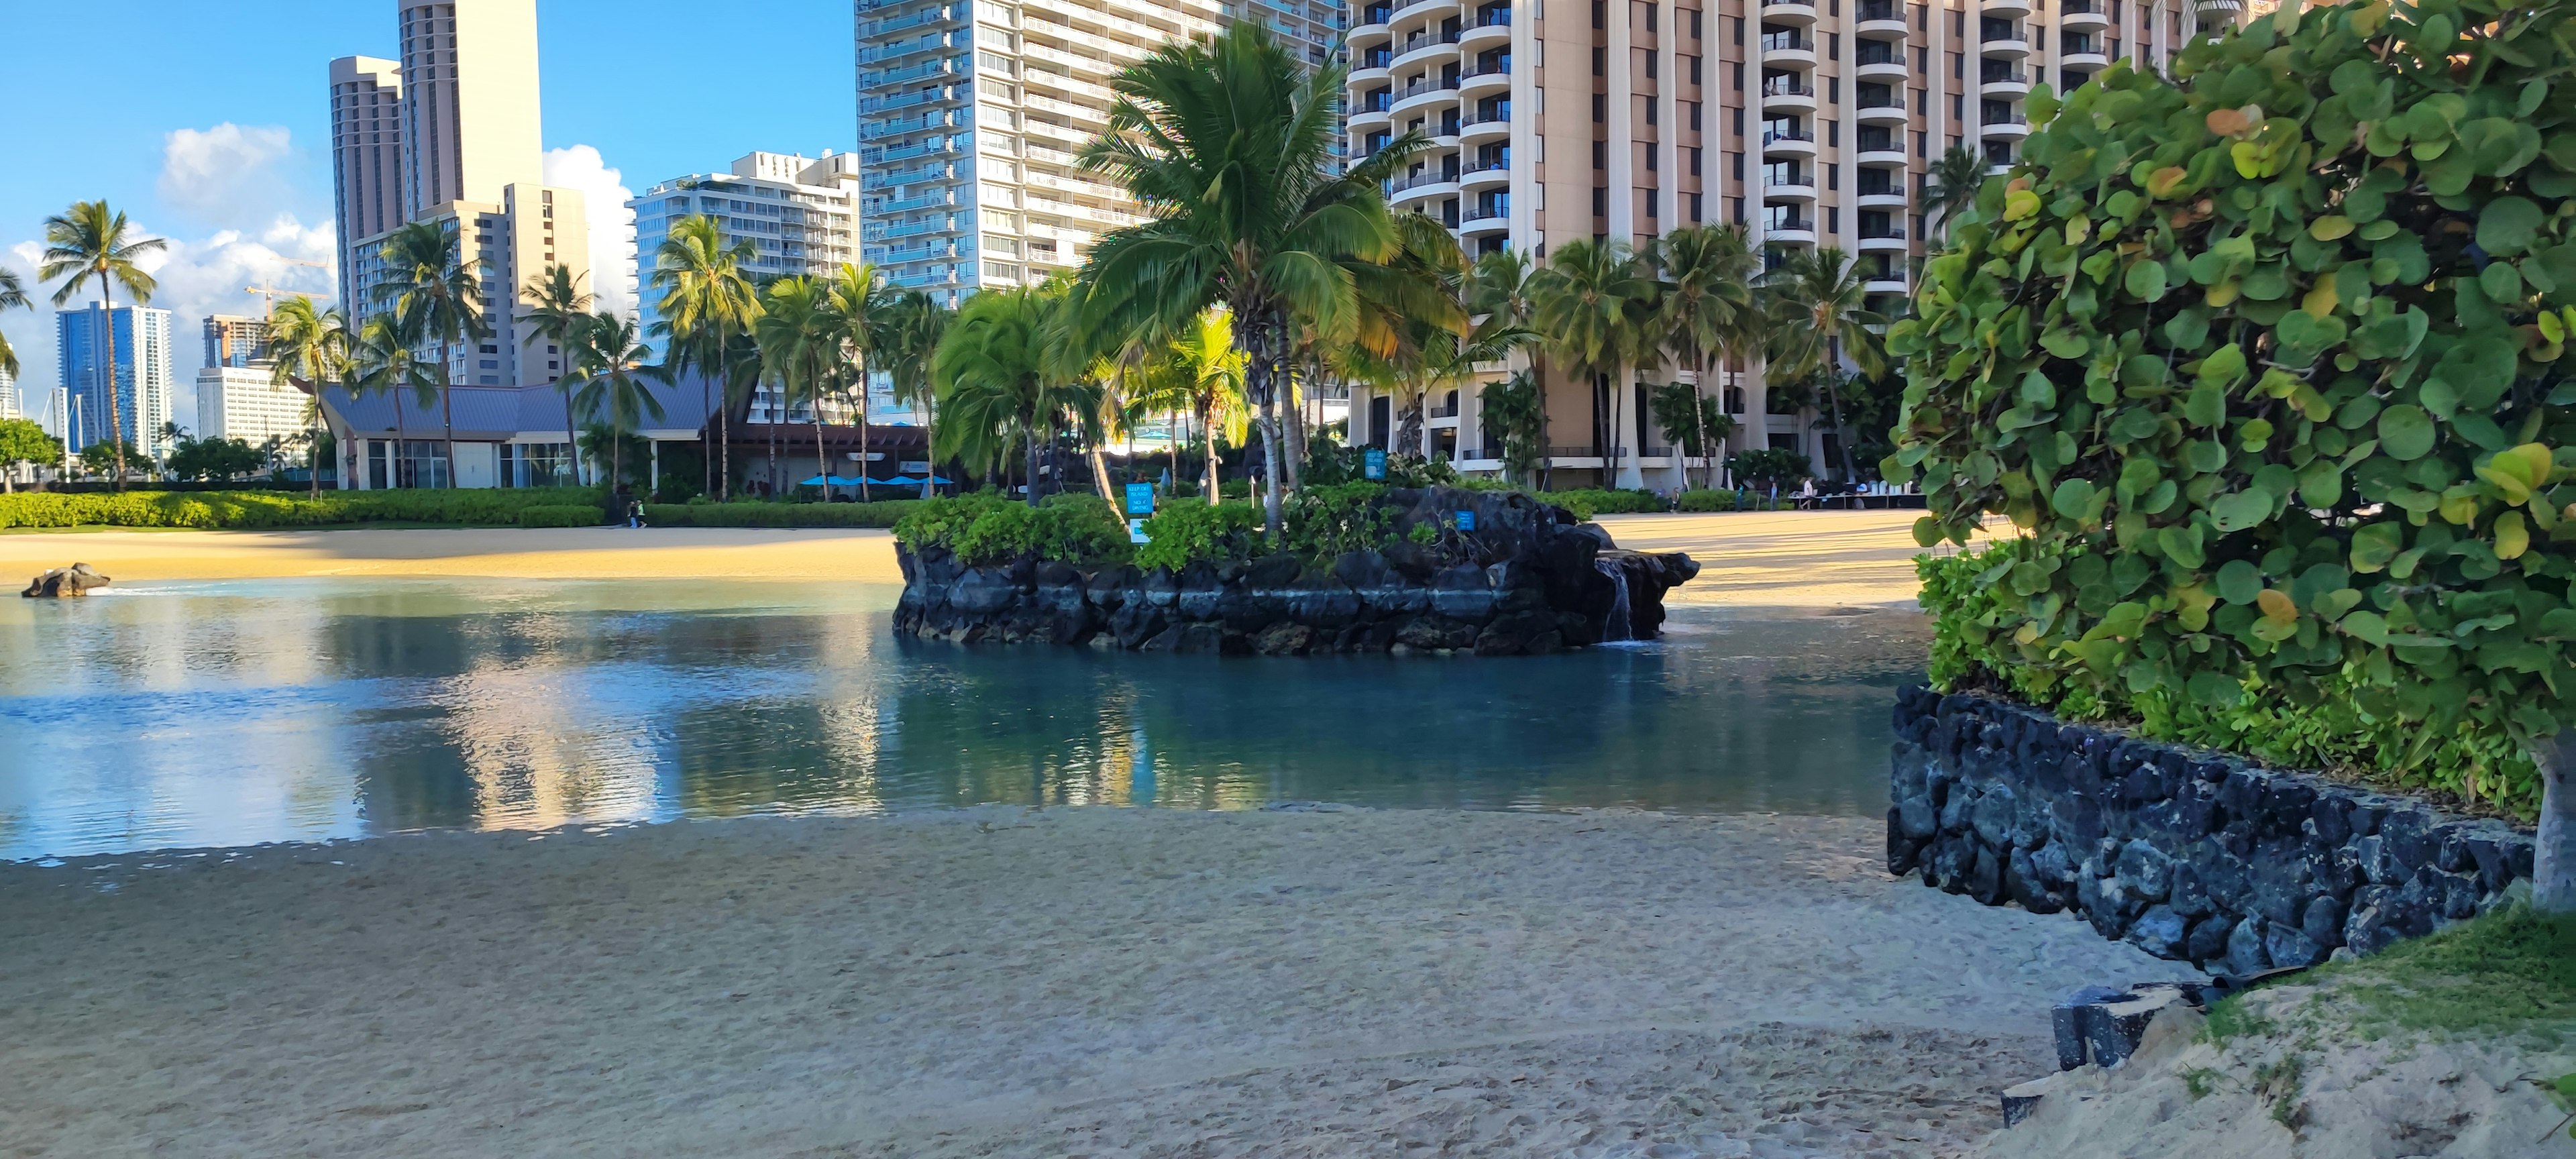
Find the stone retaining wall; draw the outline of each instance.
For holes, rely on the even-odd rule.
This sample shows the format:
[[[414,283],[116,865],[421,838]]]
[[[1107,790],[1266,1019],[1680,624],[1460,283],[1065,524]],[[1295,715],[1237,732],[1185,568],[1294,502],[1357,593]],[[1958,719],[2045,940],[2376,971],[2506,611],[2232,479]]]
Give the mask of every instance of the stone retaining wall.
[[[1889,870],[1994,906],[2012,901],[2040,914],[2071,909],[2103,934],[2220,974],[2320,963],[2342,946],[2363,954],[2497,905],[2512,882],[2531,878],[2535,848],[2531,836],[2501,822],[2459,819],[2415,801],[2252,765],[2241,758],[2130,737],[2099,727],[2065,723],[2032,708],[1972,695],[1945,695],[1920,687],[1899,693],[1887,854]]]

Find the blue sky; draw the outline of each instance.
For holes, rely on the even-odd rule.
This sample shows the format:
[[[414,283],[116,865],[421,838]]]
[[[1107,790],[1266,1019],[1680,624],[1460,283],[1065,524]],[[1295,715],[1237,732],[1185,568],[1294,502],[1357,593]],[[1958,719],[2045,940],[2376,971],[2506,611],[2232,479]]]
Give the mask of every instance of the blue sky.
[[[332,251],[326,65],[338,55],[396,56],[395,0],[95,0],[85,3],[0,2],[0,233],[0,261],[28,275],[42,220],[75,200],[106,197],[151,233],[174,241],[157,302],[179,313],[178,374],[187,381],[197,367],[196,319],[209,312],[257,312],[258,300],[238,288],[262,282],[318,291],[330,288],[326,271],[280,264],[278,257],[325,258]],[[620,185],[635,190],[682,173],[715,170],[752,149],[808,153],[854,145],[851,0],[757,0],[753,3],[664,0],[538,0],[548,178],[591,188],[594,202]],[[0,324],[24,361],[30,396],[46,394],[56,379],[50,306],[0,314]],[[115,57],[99,66],[72,47],[93,40],[114,46]],[[192,426],[191,396],[181,391],[181,423]]]

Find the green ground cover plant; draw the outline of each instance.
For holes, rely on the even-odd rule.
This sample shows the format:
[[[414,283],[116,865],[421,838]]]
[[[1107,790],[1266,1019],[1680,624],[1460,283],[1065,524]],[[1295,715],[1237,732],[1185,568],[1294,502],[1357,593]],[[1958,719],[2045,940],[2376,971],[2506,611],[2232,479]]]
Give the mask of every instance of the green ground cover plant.
[[[2134,722],[2142,732],[2453,791],[2516,816],[2538,812],[2542,786],[2531,754],[2575,718],[2576,392],[2562,361],[2576,309],[2576,0],[2509,6],[2490,0],[2429,0],[2402,10],[2382,1],[2280,13],[2177,56],[2173,83],[2116,64],[2063,99],[2035,90],[2023,160],[1952,221],[1950,248],[1927,262],[1915,316],[1890,328],[1910,380],[1886,478],[1920,480],[1930,503],[1917,540],[1966,544],[1984,515],[2008,515],[2022,536],[1980,553],[1924,561],[1924,604],[1942,620],[1933,677],[1944,686],[1995,685],[2066,716]]]
[[[904,516],[930,500],[904,499],[854,503],[785,503],[767,502],[646,504],[645,523],[658,527],[892,528]]]
[[[525,508],[552,506],[602,506],[602,492],[596,488],[532,488],[431,490],[327,491],[316,499],[297,492],[219,491],[92,493],[41,492],[0,495],[0,528],[49,528],[101,526],[213,529],[265,529],[383,523],[515,526]]]
[[[1037,508],[993,490],[913,502],[892,525],[897,540],[915,549],[933,545],[946,546],[968,564],[996,563],[1033,553],[1045,559],[1090,565],[1125,562],[1133,553],[1125,525],[1105,501],[1093,494],[1069,493],[1050,496]]]
[[[551,528],[594,527],[606,524],[606,513],[603,507],[582,505],[527,506],[518,512],[517,523],[522,528]]]

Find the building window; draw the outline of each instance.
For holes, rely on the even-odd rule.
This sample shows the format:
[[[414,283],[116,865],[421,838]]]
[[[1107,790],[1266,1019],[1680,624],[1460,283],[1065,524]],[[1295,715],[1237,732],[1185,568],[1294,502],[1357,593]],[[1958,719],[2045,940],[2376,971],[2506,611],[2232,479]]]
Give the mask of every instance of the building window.
[[[1686,57],[1689,83],[1695,86],[1702,84],[1702,58],[1698,56]]]
[[[1645,150],[1645,169],[1649,172],[1659,172],[1659,159],[1660,149],[1653,144],[1649,144]]]
[[[1689,13],[1689,23],[1690,35],[1695,42],[1702,38],[1702,11],[1697,9],[1691,9]],[[2115,10],[2117,1],[2114,0]]]
[[[1606,76],[1606,48],[1601,46],[1595,46],[1592,51],[1592,75],[1599,77]]]
[[[1597,140],[1592,143],[1593,149],[1593,169],[1598,170],[1606,170],[1606,141]]]
[[[1695,146],[1689,149],[1688,170],[1691,176],[1697,177],[1702,175],[1703,157],[1703,149]]]
[[[1592,190],[1593,198],[1593,215],[1597,217],[1606,217],[1607,197],[1607,188],[1597,186]]]
[[[1595,124],[1606,123],[1606,94],[1597,94],[1593,95],[1593,120]]]
[[[1839,234],[1838,215],[1838,207],[1829,205],[1826,209],[1826,232],[1833,234]]]
[[[1964,53],[1954,52],[1950,54],[1952,58],[1954,79],[1964,79]]]
[[[1744,123],[1744,109],[1740,106],[1732,109],[1733,131],[1738,138],[1742,138],[1745,132]]]
[[[1688,102],[1688,124],[1691,130],[1698,131],[1702,129],[1702,102]]]
[[[1730,166],[1732,179],[1739,182],[1744,181],[1744,154],[1740,152],[1730,153]]]
[[[1643,70],[1646,78],[1650,80],[1658,79],[1659,59],[1660,53],[1653,50],[1644,50],[1645,65]]]
[[[1745,22],[1742,16],[1730,16],[1732,27],[1732,39],[1736,45],[1741,46],[1745,43]]]
[[[1735,91],[1741,93],[1745,88],[1745,79],[1744,62],[1732,62],[1732,86]]]
[[[1606,28],[1606,0],[1593,0],[1592,7],[1592,27],[1597,30]]]
[[[1658,124],[1659,106],[1660,102],[1652,97],[1645,97],[1645,113],[1644,120],[1647,125],[1652,126]]]
[[[1688,207],[1689,219],[1694,225],[1703,222],[1703,195],[1699,193],[1688,194]]]

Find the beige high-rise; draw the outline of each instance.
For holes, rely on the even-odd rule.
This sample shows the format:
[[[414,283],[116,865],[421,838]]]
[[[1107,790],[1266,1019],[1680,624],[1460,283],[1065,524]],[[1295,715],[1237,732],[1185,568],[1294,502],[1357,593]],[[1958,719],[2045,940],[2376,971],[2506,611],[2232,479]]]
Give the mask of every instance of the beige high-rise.
[[[1998,166],[2011,162],[2028,130],[2022,104],[2036,81],[2066,92],[2121,56],[2160,71],[2192,31],[2241,18],[2231,0],[1700,0],[1363,0],[1350,33],[1350,153],[1362,158],[1407,131],[1423,131],[1434,146],[1389,185],[1395,204],[1441,217],[1471,253],[1511,248],[1543,261],[1552,246],[1577,238],[1622,238],[1642,247],[1677,226],[1739,222],[1774,264],[1793,250],[1838,247],[1863,270],[1878,309],[1902,310],[1924,250],[1925,224],[1914,207],[1933,161],[1957,145]],[[1695,379],[1677,366],[1647,367],[1619,383],[1584,383],[1550,375],[1545,444],[1555,485],[1680,487],[1686,465],[1649,413],[1648,384]],[[1431,398],[1359,391],[1352,404],[1352,441],[1448,458],[1468,472],[1499,473],[1503,463],[1481,426],[1477,384]],[[1737,366],[1701,389],[1741,424],[1726,451],[1767,445],[1805,452],[1821,472],[1838,473],[1841,457],[1817,411],[1768,397],[1757,366]]]
[[[400,66],[389,60],[354,55],[331,61],[330,78],[337,237],[342,241],[338,273],[344,318],[357,314],[349,290],[356,282],[350,241],[390,230],[407,219],[402,124],[402,87]]]
[[[542,164],[535,0],[402,0],[400,13],[404,132],[410,156],[406,208],[413,216],[450,201],[500,203],[507,186],[539,184]]]

